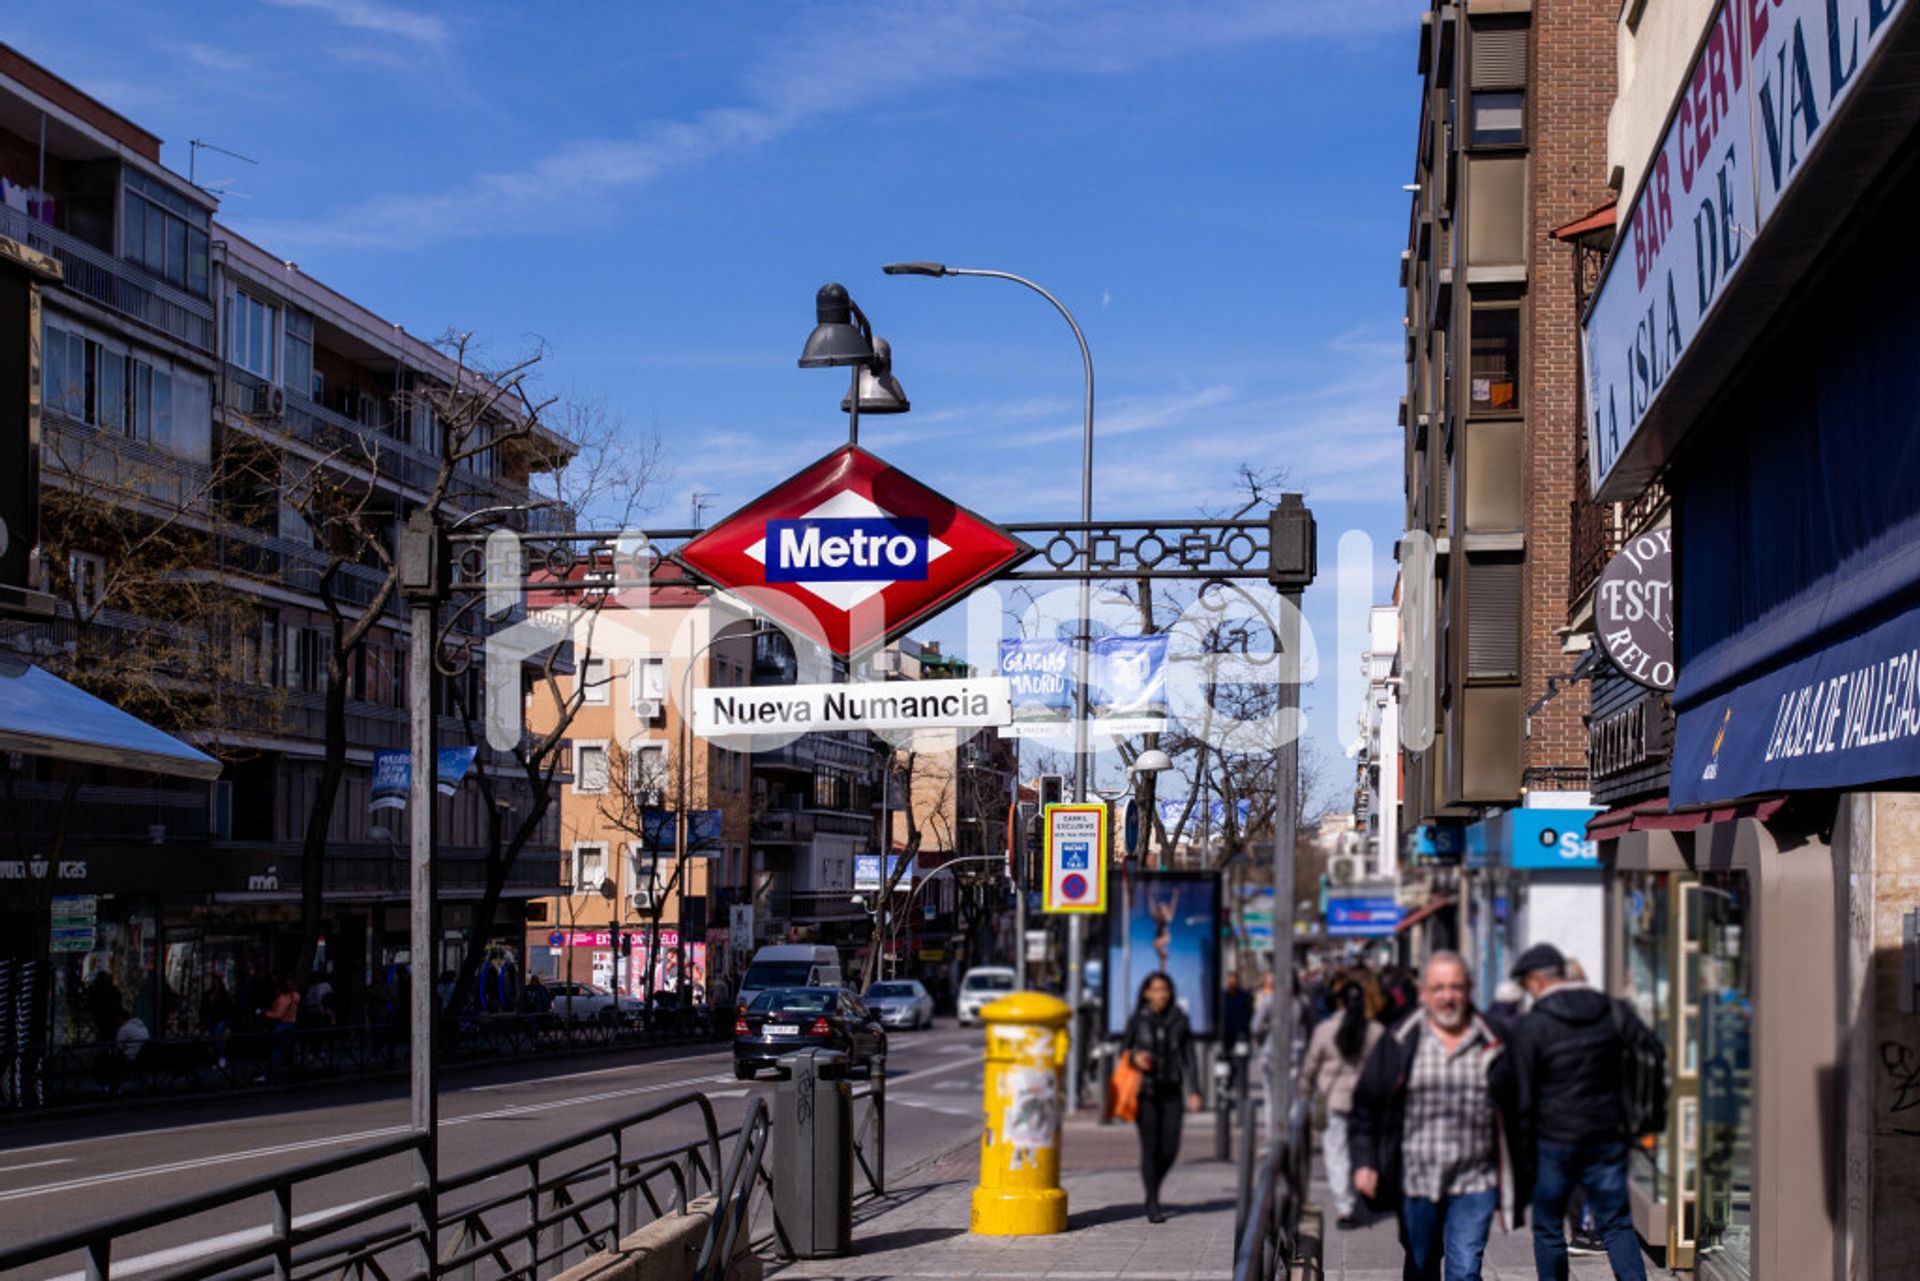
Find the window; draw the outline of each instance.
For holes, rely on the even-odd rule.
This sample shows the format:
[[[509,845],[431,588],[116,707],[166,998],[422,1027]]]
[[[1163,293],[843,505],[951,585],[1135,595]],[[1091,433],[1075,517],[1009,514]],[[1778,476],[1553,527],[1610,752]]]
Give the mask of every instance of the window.
[[[207,210],[160,181],[131,168],[125,169],[121,254],[171,284],[203,299],[209,293],[209,216]]]
[[[648,895],[650,905],[664,889],[664,879],[660,874],[659,860],[647,851],[645,845],[638,843],[630,843],[626,846],[627,860],[628,885],[635,896]]]
[[[1520,376],[1520,311],[1517,305],[1473,307],[1471,317],[1470,362],[1470,408],[1472,412],[1518,413],[1518,384]]]
[[[1461,693],[1463,703],[1461,757],[1463,800],[1507,800],[1518,796],[1521,780],[1521,751],[1524,720],[1522,690],[1518,685],[1498,686],[1467,686]]]
[[[1467,676],[1471,679],[1504,679],[1518,676],[1520,661],[1520,631],[1522,564],[1519,560],[1470,557],[1466,566],[1467,622]]]
[[[287,686],[296,692],[313,693],[323,692],[326,686],[327,672],[326,635],[321,629],[288,625],[286,629],[286,642],[285,649]]]
[[[1522,425],[1517,421],[1473,421],[1467,426],[1464,464],[1465,496],[1465,529],[1469,532],[1505,532],[1521,530],[1524,518],[1524,498],[1522,478]]]
[[[1472,93],[1470,143],[1475,146],[1525,145],[1525,92],[1515,89]]]
[[[226,293],[227,341],[227,359],[231,363],[268,381],[277,381],[277,363],[275,359],[279,307],[263,302],[236,288],[229,287]]]
[[[285,377],[284,384],[290,392],[317,400],[319,396],[313,364],[313,317],[308,313],[289,307],[285,317],[284,354]]]
[[[90,421],[89,407],[94,389],[89,344],[82,336],[48,324],[44,329],[43,404],[48,411],[79,421]]]
[[[635,742],[629,748],[629,786],[638,802],[647,806],[663,805],[670,786],[669,764],[666,743]]]
[[[608,704],[610,687],[612,679],[607,658],[588,658],[583,664],[580,675],[583,704],[601,706]]]
[[[640,657],[634,659],[630,668],[630,680],[634,709],[636,713],[649,720],[658,719],[663,713],[666,697],[666,668],[664,658]]]
[[[578,843],[574,846],[571,888],[575,894],[598,894],[600,885],[607,877],[607,846],[597,843]]]
[[[1502,264],[1522,264],[1526,262],[1527,219],[1525,199],[1526,157],[1518,155],[1469,156],[1467,163],[1468,211],[1466,221],[1466,249],[1469,265]]]
[[[606,791],[609,780],[609,771],[607,745],[603,743],[583,743],[576,745],[574,790],[582,794],[598,794]]]

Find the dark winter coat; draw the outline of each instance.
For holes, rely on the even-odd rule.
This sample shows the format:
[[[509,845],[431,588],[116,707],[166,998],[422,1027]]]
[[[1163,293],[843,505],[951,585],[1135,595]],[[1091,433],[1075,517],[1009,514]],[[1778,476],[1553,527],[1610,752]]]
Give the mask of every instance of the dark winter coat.
[[[1190,1025],[1185,1013],[1171,1003],[1165,1012],[1156,1015],[1143,1005],[1136,1010],[1129,1021],[1122,1048],[1129,1053],[1145,1052],[1151,1055],[1151,1067],[1145,1071],[1146,1082],[1162,1093],[1180,1090],[1189,1093],[1199,1093],[1199,1079],[1196,1067]]]
[[[1540,1140],[1571,1144],[1613,1141],[1627,1137],[1622,1082],[1624,1045],[1609,997],[1587,985],[1569,983],[1549,990],[1516,1025],[1512,1040],[1512,1065],[1518,1089],[1524,1136],[1529,1146]]]
[[[1402,1201],[1403,1162],[1402,1151],[1406,1088],[1420,1037],[1427,1034],[1424,1009],[1409,1015],[1378,1041],[1367,1057],[1354,1090],[1353,1107],[1348,1120],[1349,1156],[1353,1169],[1372,1168],[1378,1173],[1377,1191],[1368,1203],[1375,1212],[1395,1211]],[[1501,1219],[1510,1227],[1518,1227],[1531,1194],[1531,1166],[1518,1160],[1523,1151],[1512,1139],[1519,1127],[1518,1097],[1506,1047],[1477,1013],[1472,1015],[1492,1044],[1480,1052],[1487,1056],[1488,1087],[1496,1109],[1496,1162]]]

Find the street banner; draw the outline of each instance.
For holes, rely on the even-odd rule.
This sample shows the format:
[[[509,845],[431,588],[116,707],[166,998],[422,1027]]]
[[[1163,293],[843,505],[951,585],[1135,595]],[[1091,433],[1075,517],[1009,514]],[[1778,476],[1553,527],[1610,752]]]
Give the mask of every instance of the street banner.
[[[714,859],[720,857],[722,850],[723,811],[712,809],[691,811],[688,816],[689,834],[688,857]],[[642,813],[642,844],[649,853],[655,855],[669,855],[678,853],[676,811],[664,809],[644,809]]]
[[[1059,640],[1001,639],[999,647],[1000,673],[1010,684],[1011,709],[1010,724],[1001,731],[1004,736],[1063,735],[1070,730],[1074,696],[1074,657],[1072,645]]]
[[[404,808],[410,795],[412,754],[410,750],[375,751],[368,811]],[[436,789],[444,796],[453,797],[473,764],[477,749],[471,746],[440,749],[437,756]]]
[[[1204,805],[1194,802],[1189,815],[1187,798],[1163,798],[1156,801],[1156,809],[1162,825],[1170,834],[1183,815],[1187,814],[1187,827],[1183,835],[1189,839],[1196,837],[1203,825],[1207,825],[1213,834],[1225,833],[1227,826],[1228,803],[1222,798],[1210,798]],[[1245,798],[1234,801],[1233,808],[1237,829],[1244,833],[1249,821],[1251,801]]]
[[[1053,913],[1097,913],[1106,911],[1109,814],[1105,803],[1088,804],[1056,804],[1045,806],[1043,823],[1046,871],[1042,911]]]
[[[1197,1037],[1216,1034],[1214,995],[1219,989],[1220,882],[1216,874],[1183,872],[1138,874],[1126,879],[1109,916],[1106,1009],[1109,1035],[1120,1036],[1135,1007],[1140,986],[1150,973],[1166,973],[1173,981],[1178,1001]]]
[[[1168,727],[1169,709],[1166,667],[1169,637],[1164,634],[1143,636],[1102,638],[1094,643],[1092,653],[1094,732],[1123,736],[1164,731]]]
[[[704,688],[693,692],[693,730],[699,738],[716,738],[829,731],[904,730],[1004,726],[1011,720],[1009,682],[998,677],[916,682],[891,681],[842,684]]]
[[[887,860],[885,881],[882,877],[880,854],[858,854],[854,855],[853,886],[854,891],[878,891],[898,872],[903,855],[890,855]],[[911,865],[900,878],[899,884],[911,886],[917,875],[917,867]]]

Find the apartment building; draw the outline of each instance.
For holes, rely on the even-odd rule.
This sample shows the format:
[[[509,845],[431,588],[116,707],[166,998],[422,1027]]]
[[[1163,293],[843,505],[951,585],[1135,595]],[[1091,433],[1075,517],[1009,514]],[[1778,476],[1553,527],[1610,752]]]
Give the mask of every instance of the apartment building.
[[[1920,338],[1920,257],[1904,225],[1920,186],[1920,23],[1909,4],[1638,0],[1615,15],[1619,91],[1609,104],[1608,163],[1620,199],[1569,233],[1586,246],[1581,484],[1572,625],[1596,634],[1591,759],[1603,813],[1591,826],[1608,867],[1608,977],[1666,1042],[1675,1096],[1666,1133],[1635,1156],[1630,1181],[1636,1224],[1672,1265],[1715,1280],[1908,1277],[1919,1210],[1920,1145],[1911,1122],[1920,1039],[1915,957],[1920,951],[1920,657],[1919,389],[1912,352]],[[1609,583],[1660,591],[1670,613],[1664,638],[1614,611]]]
[[[1369,617],[1369,647],[1359,658],[1366,685],[1354,746],[1355,783],[1352,813],[1359,838],[1360,880],[1393,883],[1398,879],[1401,856],[1401,762],[1398,660],[1399,650],[1399,613],[1397,605],[1373,607]]]
[[[1461,852],[1422,862],[1415,897],[1458,913],[1457,937],[1472,948],[1484,997],[1513,949],[1548,935],[1597,960],[1600,932],[1579,922],[1597,918],[1598,865],[1585,857],[1539,866],[1508,812],[1587,805],[1583,688],[1574,682],[1564,632],[1578,345],[1569,328],[1575,303],[1572,249],[1549,233],[1608,201],[1604,106],[1613,97],[1613,5],[1595,0],[1471,0],[1433,4],[1422,17],[1417,60],[1421,82],[1407,245],[1400,262],[1407,303],[1406,530],[1402,548],[1404,812],[1416,849]]]
[[[214,784],[159,783],[136,771],[94,765],[87,774],[31,753],[14,758],[8,777],[10,844],[66,850],[49,884],[9,885],[0,895],[9,949],[45,950],[50,915],[73,922],[51,953],[53,1039],[92,1039],[82,988],[109,983],[157,1035],[196,1033],[202,989],[216,976],[237,992],[299,967],[301,852],[325,746],[327,592],[350,619],[371,607],[383,575],[374,556],[343,553],[335,528],[301,511],[302,484],[323,476],[382,541],[426,498],[440,461],[429,389],[451,387],[459,372],[446,354],[217,223],[215,199],[162,164],[160,139],[9,48],[0,47],[0,234],[58,261],[64,279],[42,288],[40,418],[43,576],[60,587],[53,615],[5,624],[5,648],[36,663],[66,664],[76,680],[222,758],[224,771]],[[406,950],[406,859],[368,804],[373,751],[407,746],[405,652],[412,642],[400,602],[390,600],[346,670],[346,773],[326,838],[324,950],[347,1019],[363,1017],[362,995]],[[434,967],[456,964],[484,879],[486,817],[473,787],[447,803],[442,854],[445,943]],[[565,442],[539,431],[462,463],[448,501],[449,514],[529,501],[536,475],[565,461]],[[557,819],[515,865],[495,929],[517,948],[524,901],[558,882]],[[495,771],[502,804],[525,811],[524,785],[483,750],[477,768]],[[445,743],[470,741],[446,697]],[[466,707],[478,709],[479,672],[462,674]],[[476,429],[514,435],[505,415]]]

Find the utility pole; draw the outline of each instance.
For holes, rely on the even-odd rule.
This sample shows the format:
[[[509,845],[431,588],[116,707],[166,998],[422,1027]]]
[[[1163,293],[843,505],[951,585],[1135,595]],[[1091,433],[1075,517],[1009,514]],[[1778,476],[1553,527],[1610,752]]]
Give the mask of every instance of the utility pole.
[[[1274,830],[1273,880],[1274,904],[1273,947],[1269,967],[1276,983],[1269,1018],[1271,1039],[1269,1096],[1272,1101],[1266,1126],[1269,1151],[1276,1151],[1286,1131],[1292,1103],[1294,1022],[1293,975],[1295,835],[1299,824],[1298,761],[1301,594],[1314,578],[1318,564],[1314,518],[1297,493],[1284,493],[1270,516],[1270,582],[1281,591],[1281,606],[1275,627],[1277,674],[1275,725]]]
[[[435,982],[437,944],[436,913],[438,896],[436,775],[438,752],[438,685],[435,660],[438,605],[450,595],[451,568],[448,538],[431,511],[423,507],[410,516],[400,538],[400,586],[412,609],[408,688],[412,743],[410,791],[410,943],[409,1015],[410,1019],[410,1126],[420,1140],[414,1177],[424,1199],[420,1226],[428,1273],[437,1272],[439,1253],[437,1230],[437,1079],[440,1020]]]

